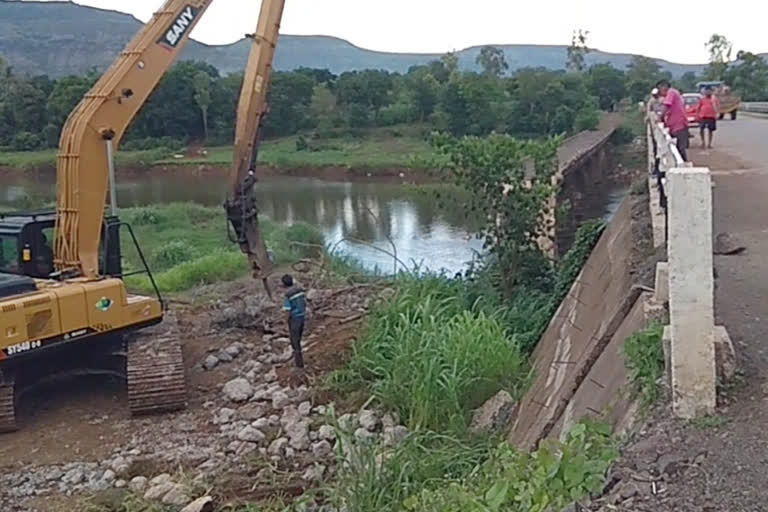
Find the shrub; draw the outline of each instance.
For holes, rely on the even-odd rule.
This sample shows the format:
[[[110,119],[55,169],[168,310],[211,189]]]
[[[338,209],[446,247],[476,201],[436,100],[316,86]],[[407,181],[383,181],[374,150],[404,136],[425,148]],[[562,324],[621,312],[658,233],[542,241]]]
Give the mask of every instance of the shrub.
[[[633,334],[625,340],[623,348],[626,366],[629,370],[629,378],[634,392],[640,399],[642,405],[651,406],[658,399],[658,382],[664,371],[664,357],[662,341],[663,326],[654,324]]]
[[[589,108],[583,108],[577,112],[574,123],[574,128],[576,132],[591,130],[596,130],[599,125],[599,115],[596,110]]]
[[[167,269],[177,265],[191,260],[198,256],[198,251],[187,242],[182,240],[173,240],[163,244],[152,253],[150,266],[154,269]]]
[[[515,394],[521,382],[523,365],[518,345],[506,336],[507,332],[497,315],[463,307],[457,293],[461,283],[435,275],[424,278],[400,278],[398,293],[387,305],[374,314],[362,339],[355,347],[350,367],[358,379],[367,382],[374,396],[386,407],[396,410],[411,429],[465,431],[469,412],[502,388]]]
[[[167,216],[157,208],[153,207],[141,207],[137,208],[133,208],[125,211],[124,215],[128,223],[135,226],[152,225],[158,225],[167,221]]]
[[[12,140],[12,149],[19,151],[29,151],[37,149],[41,146],[41,138],[37,135],[30,132],[22,131],[15,135]]]
[[[155,280],[161,292],[177,292],[203,285],[234,279],[246,274],[248,266],[247,261],[240,252],[230,251],[218,251],[202,257],[182,263],[168,270],[155,274]],[[127,285],[132,289],[146,293],[153,292],[151,284],[146,276],[129,276],[126,280]]]
[[[604,483],[607,470],[618,455],[615,443],[610,434],[610,427],[588,421],[581,421],[573,426],[566,435],[565,441],[543,441],[537,450],[530,454],[518,451],[507,443],[503,443],[493,451],[488,460],[463,480],[445,480],[436,488],[424,490],[405,501],[405,510],[417,512],[452,512],[456,510],[467,512],[507,511],[512,512],[542,512],[561,509],[573,501],[600,490]]]

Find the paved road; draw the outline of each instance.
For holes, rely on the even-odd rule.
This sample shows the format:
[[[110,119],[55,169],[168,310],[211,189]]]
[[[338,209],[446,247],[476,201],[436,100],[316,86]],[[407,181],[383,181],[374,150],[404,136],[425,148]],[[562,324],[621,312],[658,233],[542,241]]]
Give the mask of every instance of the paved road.
[[[672,494],[682,497],[677,504],[696,510],[747,512],[768,510],[768,487],[765,482],[768,471],[768,120],[743,116],[736,121],[725,120],[720,123],[715,137],[713,150],[700,150],[698,137],[692,141],[691,158],[695,165],[711,167],[716,186],[713,191],[715,233],[727,232],[736,241],[747,248],[744,254],[733,256],[715,256],[715,265],[717,272],[715,302],[717,322],[726,326],[734,342],[745,375],[744,384],[731,391],[732,397],[720,412],[727,422],[719,427],[704,429],[690,428],[678,449],[688,454],[707,453],[706,460],[702,465],[703,472],[689,472],[671,486]]]

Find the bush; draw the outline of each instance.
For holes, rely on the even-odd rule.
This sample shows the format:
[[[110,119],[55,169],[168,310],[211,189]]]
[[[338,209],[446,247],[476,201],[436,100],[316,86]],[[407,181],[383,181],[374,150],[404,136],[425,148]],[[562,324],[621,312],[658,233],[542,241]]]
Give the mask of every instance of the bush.
[[[642,405],[650,406],[658,399],[658,382],[664,373],[664,357],[662,340],[663,326],[654,324],[631,335],[625,340],[623,348],[626,364],[629,371],[629,379],[635,394],[639,397]]]
[[[458,295],[461,285],[459,281],[433,275],[420,278],[400,278],[398,292],[392,300],[373,315],[363,339],[355,346],[350,368],[356,378],[367,383],[373,394],[385,407],[396,410],[410,429],[445,430],[462,432],[466,429],[470,411],[503,388],[515,395],[521,383],[523,364],[519,348],[509,337],[498,316],[463,306]]]
[[[633,130],[629,127],[625,125],[620,125],[614,132],[611,137],[611,142],[616,145],[622,145],[631,143],[634,139],[634,135]]]
[[[507,443],[503,443],[493,451],[487,461],[462,480],[444,481],[437,488],[427,489],[405,501],[405,510],[417,512],[452,512],[458,510],[469,512],[505,511],[512,512],[542,512],[561,509],[574,501],[600,490],[604,483],[606,472],[618,455],[615,443],[610,434],[610,427],[588,421],[582,421],[571,427],[564,441],[543,441],[537,450],[530,454],[518,451]]]
[[[574,128],[576,132],[591,130],[596,130],[599,125],[599,115],[596,110],[589,108],[583,108],[577,112],[574,124]]]
[[[403,124],[413,122],[419,117],[413,104],[409,103],[395,103],[381,108],[376,117],[376,124],[379,126],[391,126],[399,124]]]
[[[28,132],[22,131],[15,135],[12,140],[12,149],[19,151],[29,151],[37,149],[41,146],[41,139],[38,135]]]
[[[162,149],[168,152],[172,152],[182,150],[186,145],[186,141],[182,139],[168,136],[162,137],[149,137],[138,139],[130,139],[125,141],[122,145],[122,149],[132,151],[141,150],[139,151]]]
[[[248,263],[241,253],[233,251],[218,251],[202,257],[182,263],[168,270],[155,274],[155,280],[161,292],[177,292],[208,284],[235,279],[247,273]],[[127,285],[132,289],[146,293],[153,292],[149,279],[145,276],[129,276],[126,280]]]
[[[270,238],[270,246],[275,255],[278,262],[291,262],[299,259],[319,257],[323,253],[325,243],[323,235],[314,226],[304,223],[297,223],[290,226],[276,229]]]
[[[192,260],[198,256],[198,251],[188,243],[182,240],[172,240],[162,245],[153,252],[150,261],[151,268],[160,270],[167,269],[182,263]]]
[[[128,210],[124,214],[124,215],[128,224],[136,226],[149,225],[158,225],[164,222],[167,222],[167,216],[158,209],[154,207],[141,207]]]

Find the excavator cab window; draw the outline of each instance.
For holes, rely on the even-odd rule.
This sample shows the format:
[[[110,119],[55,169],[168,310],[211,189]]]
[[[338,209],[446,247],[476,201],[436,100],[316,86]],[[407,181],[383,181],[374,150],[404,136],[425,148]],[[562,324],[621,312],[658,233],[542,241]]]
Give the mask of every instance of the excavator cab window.
[[[55,228],[55,214],[51,213],[30,215],[20,214],[14,217],[0,218],[0,272],[25,275],[30,277],[43,279],[49,278],[54,271],[54,253],[53,249]],[[122,276],[119,227],[120,223],[117,217],[106,216],[102,232],[100,254],[100,271],[101,275]]]
[[[20,258],[19,249],[19,244],[18,235],[13,234],[0,234],[0,272],[11,273],[19,273],[20,269],[18,263]]]

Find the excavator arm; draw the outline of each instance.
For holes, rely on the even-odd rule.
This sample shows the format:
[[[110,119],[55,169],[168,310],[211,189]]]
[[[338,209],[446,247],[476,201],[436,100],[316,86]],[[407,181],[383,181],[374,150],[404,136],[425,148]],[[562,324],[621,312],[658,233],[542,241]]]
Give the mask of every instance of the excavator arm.
[[[57,270],[92,279],[99,276],[98,252],[107,188],[107,169],[111,162],[112,151],[116,149],[127,127],[188,40],[191,32],[213,0],[169,0],[138,33],[70,114],[61,133],[57,163],[57,211],[54,262]]]
[[[256,32],[247,36],[253,40],[244,78],[237,111],[237,119],[229,195],[224,205],[229,222],[234,232],[234,238],[248,258],[253,277],[262,279],[267,293],[272,296],[266,279],[272,271],[272,263],[268,256],[265,244],[258,224],[258,208],[254,192],[256,181],[256,166],[259,140],[264,119],[267,112],[267,93],[271,75],[276,43],[285,2],[284,0],[263,0]]]

